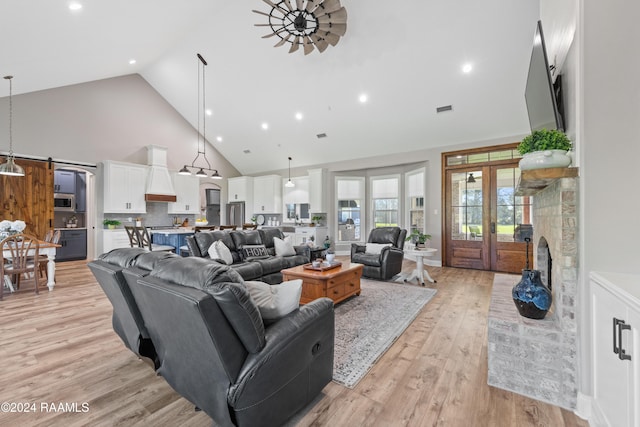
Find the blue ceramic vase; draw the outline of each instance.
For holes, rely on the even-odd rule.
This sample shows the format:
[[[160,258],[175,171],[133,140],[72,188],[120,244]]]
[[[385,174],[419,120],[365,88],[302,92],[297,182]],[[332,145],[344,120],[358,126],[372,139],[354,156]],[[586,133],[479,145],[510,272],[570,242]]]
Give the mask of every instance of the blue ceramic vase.
[[[522,269],[522,280],[512,288],[512,296],[515,304],[520,314],[525,317],[533,319],[543,319],[546,315],[551,305],[552,299],[552,292],[542,283],[539,270]]]

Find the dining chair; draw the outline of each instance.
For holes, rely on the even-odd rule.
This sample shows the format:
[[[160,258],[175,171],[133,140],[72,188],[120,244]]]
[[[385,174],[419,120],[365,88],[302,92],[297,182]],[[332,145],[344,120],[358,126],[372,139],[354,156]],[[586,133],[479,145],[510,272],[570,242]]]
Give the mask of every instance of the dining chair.
[[[130,243],[130,247],[142,247],[142,245],[140,239],[139,234],[134,226],[124,226],[125,229],[127,233]]]
[[[52,239],[54,234],[54,229],[49,229],[46,233],[43,239],[43,241],[47,242],[51,242]]]
[[[156,244],[152,243],[147,227],[135,227],[135,231],[137,232],[140,243],[140,247],[146,248],[151,251],[168,251],[175,252],[175,247],[170,245],[164,245]]]
[[[250,223],[246,223],[242,225],[242,229],[245,230],[256,230],[258,226],[257,224]]]
[[[19,289],[21,275],[32,271],[35,284],[35,293],[39,294],[39,275],[37,274],[38,264],[37,260],[39,249],[39,242],[37,238],[33,236],[25,234],[16,234],[8,237],[0,242],[0,272],[0,277],[4,279],[5,275],[12,277],[17,289]],[[4,284],[0,288],[0,300],[3,298]]]
[[[221,225],[219,229],[222,230],[236,230],[237,226],[235,225]]]

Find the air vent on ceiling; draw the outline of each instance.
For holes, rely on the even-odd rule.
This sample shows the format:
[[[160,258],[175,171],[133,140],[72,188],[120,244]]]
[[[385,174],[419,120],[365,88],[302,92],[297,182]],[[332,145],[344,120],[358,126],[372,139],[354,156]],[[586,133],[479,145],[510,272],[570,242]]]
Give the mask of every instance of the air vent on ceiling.
[[[444,106],[438,107],[436,109],[437,113],[445,112],[448,111],[452,111],[452,105],[448,105]]]
[[[242,151],[244,152],[242,153],[246,154],[250,154],[252,152],[248,149],[246,149]]]
[[[327,136],[327,134],[325,133],[321,133],[317,134],[317,138],[319,139],[328,137]]]

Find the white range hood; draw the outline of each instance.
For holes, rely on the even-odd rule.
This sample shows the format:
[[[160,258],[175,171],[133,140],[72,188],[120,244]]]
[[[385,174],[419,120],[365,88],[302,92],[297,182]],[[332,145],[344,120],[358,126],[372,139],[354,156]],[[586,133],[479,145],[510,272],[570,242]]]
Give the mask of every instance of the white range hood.
[[[167,148],[154,145],[147,145],[148,155],[148,162],[149,170],[145,198],[146,201],[155,202],[177,202],[176,194],[173,185],[172,180],[167,167]]]

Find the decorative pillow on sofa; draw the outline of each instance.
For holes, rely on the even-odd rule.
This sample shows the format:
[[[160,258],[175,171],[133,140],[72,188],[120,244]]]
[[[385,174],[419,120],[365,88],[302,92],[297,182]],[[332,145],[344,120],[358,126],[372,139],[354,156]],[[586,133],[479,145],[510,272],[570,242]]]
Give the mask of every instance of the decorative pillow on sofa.
[[[266,245],[242,245],[242,255],[243,259],[249,261],[255,259],[263,259],[269,257],[269,255],[265,246]]]
[[[220,260],[224,262],[225,264],[229,265],[233,264],[233,258],[229,248],[225,245],[221,240],[216,241],[209,247],[208,252],[210,258]]]
[[[254,301],[257,305],[265,325],[271,324],[290,313],[299,307],[302,288],[302,279],[297,279],[288,281],[275,285],[270,285],[264,282],[256,281],[245,281],[245,285]]]
[[[390,243],[386,243],[382,244],[378,243],[366,243],[366,246],[365,253],[372,254],[380,254],[383,248],[392,246],[392,244]]]
[[[283,239],[276,237],[273,238],[275,248],[275,252],[277,256],[295,256],[296,252],[293,246],[291,236],[287,236]]]

